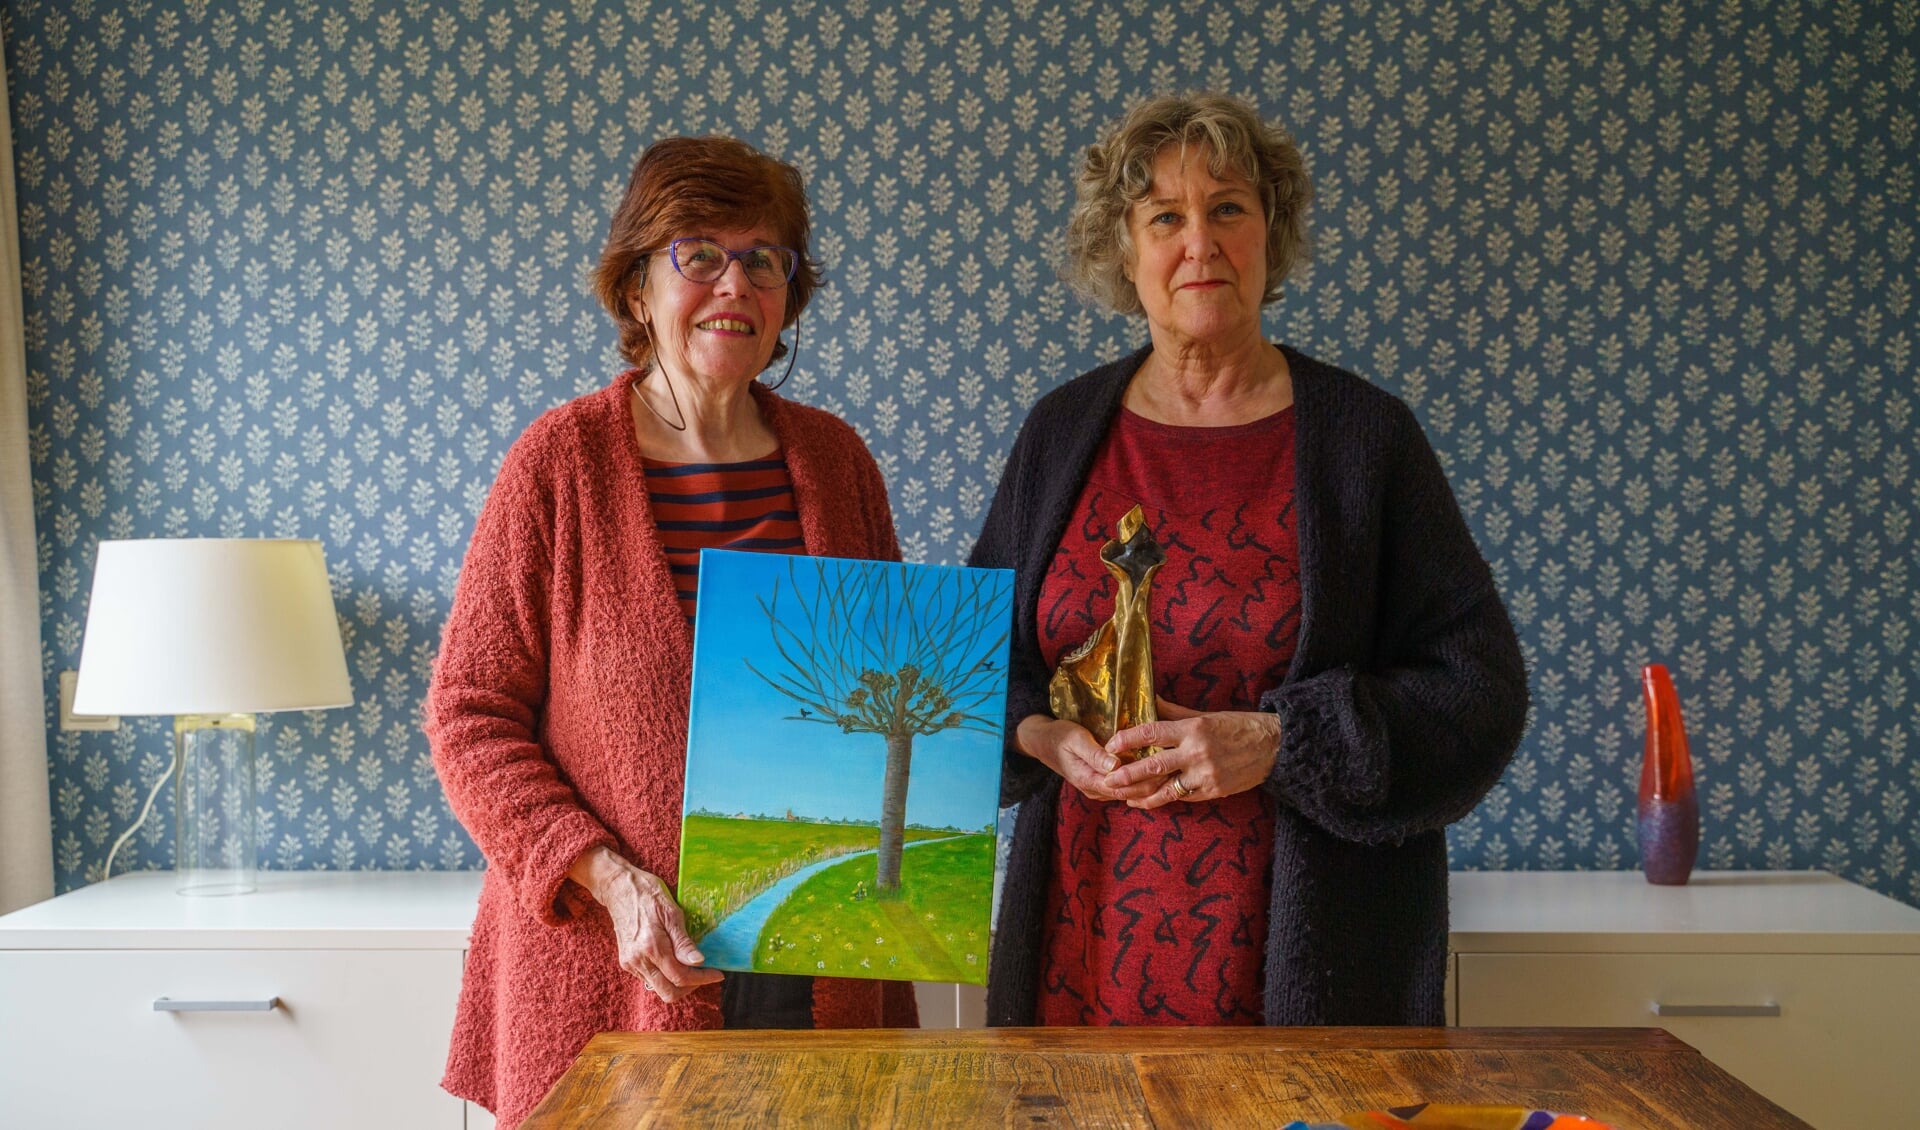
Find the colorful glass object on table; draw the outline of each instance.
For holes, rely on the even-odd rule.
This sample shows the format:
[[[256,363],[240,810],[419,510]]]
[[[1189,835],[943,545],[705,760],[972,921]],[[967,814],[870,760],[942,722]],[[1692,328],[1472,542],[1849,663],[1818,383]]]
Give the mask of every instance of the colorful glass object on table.
[[[1685,885],[1696,860],[1700,835],[1699,814],[1691,763],[1679,702],[1671,679],[1664,665],[1653,664],[1643,667],[1642,682],[1647,715],[1647,731],[1638,795],[1638,836],[1642,870],[1651,884]]]
[[[1428,1103],[1343,1115],[1338,1122],[1323,1123],[1291,1122],[1281,1130],[1616,1130],[1613,1126],[1578,1115],[1561,1114],[1518,1106],[1501,1106]]]

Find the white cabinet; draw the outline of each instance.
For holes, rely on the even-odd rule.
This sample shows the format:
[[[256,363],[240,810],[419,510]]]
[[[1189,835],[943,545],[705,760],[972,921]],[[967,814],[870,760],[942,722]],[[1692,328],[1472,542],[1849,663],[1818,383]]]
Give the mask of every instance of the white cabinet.
[[[491,1115],[440,1090],[480,877],[478,872],[260,873],[260,890],[242,897],[190,898],[175,895],[171,873],[131,873],[0,917],[0,1127],[286,1128],[391,1127],[409,1130],[493,1130]],[[953,985],[919,985],[928,1027],[981,1022],[972,1012],[957,1013]]]
[[[287,1127],[391,1126],[460,1130],[469,1124],[467,1105],[439,1089],[479,881],[477,873],[262,873],[257,894],[191,899],[173,894],[171,874],[130,874],[0,918],[0,1126]]]
[[[1453,1005],[1458,1024],[1469,1026],[1648,1026],[1665,1028],[1761,1093],[1817,1128],[1910,1125],[1920,1099],[1920,912],[1831,876],[1815,873],[1697,873],[1685,887],[1655,887],[1635,872],[1542,873],[1455,873],[1452,884]]]
[[[986,1026],[986,998],[984,986],[949,983],[915,983],[920,1027],[933,1029],[956,1028],[981,1028]]]
[[[1820,873],[1699,873],[1684,887],[1655,887],[1637,872],[1455,872],[1451,877],[1451,949],[1446,1009],[1454,1022],[1466,1026],[1625,1026],[1665,1028],[1789,1111],[1821,1128],[1912,1125],[1920,1103],[1920,911]],[[983,1023],[984,991],[957,985],[954,1005],[922,1014],[964,1027]]]

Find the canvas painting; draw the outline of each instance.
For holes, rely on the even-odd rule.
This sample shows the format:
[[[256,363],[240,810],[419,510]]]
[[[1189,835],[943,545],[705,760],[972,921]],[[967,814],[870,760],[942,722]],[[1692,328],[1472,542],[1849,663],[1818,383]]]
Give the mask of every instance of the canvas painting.
[[[678,896],[691,933],[712,969],[984,984],[987,966],[1012,587],[1011,571],[706,550],[701,555]]]

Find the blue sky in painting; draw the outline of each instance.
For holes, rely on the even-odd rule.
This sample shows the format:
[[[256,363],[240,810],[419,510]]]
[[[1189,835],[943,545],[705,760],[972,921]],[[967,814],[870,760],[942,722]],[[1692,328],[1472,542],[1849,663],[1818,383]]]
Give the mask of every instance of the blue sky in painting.
[[[833,570],[852,564],[831,559],[708,550],[702,554],[697,617],[685,809],[778,816],[791,809],[797,817],[878,821],[885,761],[885,738],[871,733],[842,734],[835,725],[792,720],[799,706],[749,670],[746,661],[769,673],[781,663],[760,601],[791,568]],[[990,826],[996,817],[1001,744],[999,736],[951,730],[915,739],[907,806],[908,823],[976,829]],[[1011,616],[1011,573],[995,569],[1001,624]],[[1003,688],[974,712],[998,722],[1005,710]],[[939,617],[949,611],[945,607],[925,607],[920,614]],[[932,570],[950,567],[903,565],[904,570]],[[1005,669],[1005,644],[994,659]]]

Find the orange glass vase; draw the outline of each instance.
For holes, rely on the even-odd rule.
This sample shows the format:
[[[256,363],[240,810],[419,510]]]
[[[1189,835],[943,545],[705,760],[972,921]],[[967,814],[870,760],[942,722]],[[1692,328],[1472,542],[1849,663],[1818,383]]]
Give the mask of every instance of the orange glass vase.
[[[1686,736],[1677,694],[1666,668],[1658,663],[1643,667],[1642,683],[1647,715],[1647,731],[1638,795],[1638,836],[1642,869],[1649,882],[1664,885],[1686,884],[1697,857],[1700,834],[1699,812]]]

